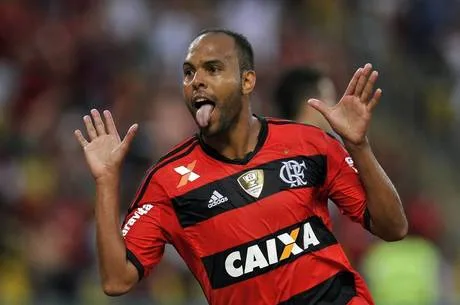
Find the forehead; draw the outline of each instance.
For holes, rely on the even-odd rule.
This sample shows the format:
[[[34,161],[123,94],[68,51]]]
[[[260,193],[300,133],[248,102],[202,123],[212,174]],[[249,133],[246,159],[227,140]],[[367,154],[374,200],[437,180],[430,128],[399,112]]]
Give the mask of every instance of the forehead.
[[[237,59],[237,54],[234,39],[226,34],[220,33],[208,33],[198,37],[190,44],[186,58],[186,62],[195,62],[204,61],[208,59],[218,59],[223,61],[227,60]]]

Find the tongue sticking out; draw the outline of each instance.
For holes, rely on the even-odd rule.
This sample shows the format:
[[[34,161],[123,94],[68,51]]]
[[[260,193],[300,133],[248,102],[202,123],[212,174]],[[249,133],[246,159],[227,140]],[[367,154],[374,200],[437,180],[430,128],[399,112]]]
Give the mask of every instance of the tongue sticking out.
[[[209,104],[205,104],[201,106],[196,113],[196,119],[200,127],[203,128],[208,126],[211,114],[214,108],[214,106]]]

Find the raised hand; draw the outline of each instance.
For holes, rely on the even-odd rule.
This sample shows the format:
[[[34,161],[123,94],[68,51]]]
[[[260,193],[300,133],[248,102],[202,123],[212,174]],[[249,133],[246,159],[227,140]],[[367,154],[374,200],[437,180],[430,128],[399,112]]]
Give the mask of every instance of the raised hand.
[[[91,116],[87,115],[82,118],[87,130],[89,141],[85,138],[80,130],[75,130],[74,134],[83,148],[87,163],[94,178],[97,180],[108,175],[118,175],[121,167],[121,165],[138,128],[137,123],[131,126],[123,140],[120,137],[112,117],[111,113],[107,110],[103,112],[105,120],[105,125],[100,113],[94,109],[91,112]]]
[[[374,91],[374,85],[378,77],[378,72],[372,69],[372,65],[368,63],[364,67],[360,67],[353,76],[342,98],[336,105],[329,107],[323,102],[315,99],[308,100],[309,104],[320,112],[327,120],[336,133],[341,136],[344,142],[355,145],[360,145],[366,141],[366,133],[368,129],[371,117],[372,110],[378,102],[382,94],[382,90],[378,89]]]

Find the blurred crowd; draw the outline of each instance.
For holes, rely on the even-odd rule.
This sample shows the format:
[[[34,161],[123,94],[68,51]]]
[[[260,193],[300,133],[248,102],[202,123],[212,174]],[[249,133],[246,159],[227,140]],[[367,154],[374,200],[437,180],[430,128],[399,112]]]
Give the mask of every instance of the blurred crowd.
[[[206,304],[200,288],[171,246],[167,248],[162,263],[128,295],[115,299],[104,296],[100,288],[96,259],[93,209],[94,187],[80,148],[73,136],[73,130],[82,127],[82,116],[92,108],[111,110],[121,133],[136,121],[141,126],[123,168],[122,203],[122,218],[146,170],[173,145],[197,130],[183,103],[181,90],[182,62],[189,42],[202,28],[223,27],[245,34],[253,44],[256,58],[257,84],[253,100],[254,112],[269,116],[279,116],[279,102],[274,93],[281,75],[288,69],[305,66],[315,67],[331,78],[340,96],[353,72],[360,65],[370,61],[381,74],[378,84],[385,94],[375,112],[369,138],[377,156],[400,192],[410,221],[410,235],[404,242],[384,244],[339,215],[334,216],[335,231],[356,268],[364,274],[379,305],[460,305],[460,232],[456,224],[460,210],[459,163],[460,144],[460,0],[324,0],[320,1],[270,0],[167,0],[5,0],[0,4],[0,304],[142,304],[165,305]]]

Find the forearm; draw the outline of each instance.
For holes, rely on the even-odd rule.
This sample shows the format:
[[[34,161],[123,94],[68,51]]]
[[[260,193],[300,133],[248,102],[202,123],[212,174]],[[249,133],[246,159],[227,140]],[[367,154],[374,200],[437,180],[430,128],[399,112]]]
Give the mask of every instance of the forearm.
[[[99,179],[96,183],[96,204],[95,208],[97,245],[100,273],[104,292],[110,295],[116,295],[125,293],[132,287],[137,280],[136,273],[132,273],[132,268],[126,258],[126,247],[119,228],[119,176],[115,176],[104,179]]]
[[[367,140],[362,145],[356,146],[345,142],[345,144],[357,168],[366,193],[367,205],[371,218],[371,231],[378,236],[385,240],[389,241],[400,240],[407,234],[408,226],[407,220],[398,194],[394,186],[385,172],[376,159]]]

